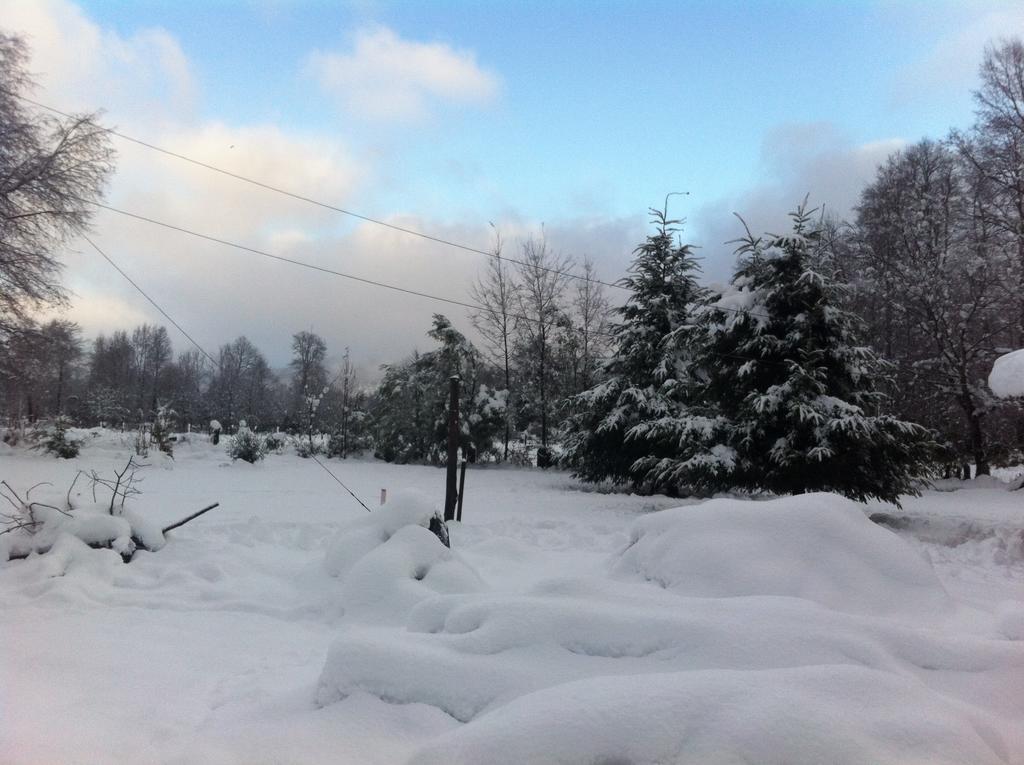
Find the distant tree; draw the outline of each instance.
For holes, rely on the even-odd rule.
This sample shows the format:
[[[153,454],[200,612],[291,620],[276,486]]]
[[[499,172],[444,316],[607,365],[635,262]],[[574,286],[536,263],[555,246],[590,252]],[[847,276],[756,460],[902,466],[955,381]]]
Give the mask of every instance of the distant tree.
[[[78,324],[65,320],[51,320],[40,329],[45,368],[42,379],[38,381],[49,391],[49,412],[55,415],[64,414],[69,392],[74,384],[79,360],[83,353],[80,328]]]
[[[129,336],[124,330],[118,330],[108,337],[101,334],[94,341],[88,364],[87,409],[94,421],[116,424],[128,417],[133,377],[134,353]]]
[[[132,374],[134,385],[134,394],[133,409],[140,420],[148,420],[158,407],[158,399],[163,398],[166,392],[165,377],[173,357],[172,345],[165,327],[147,324],[142,324],[134,329],[131,336],[131,345],[133,353]]]
[[[417,354],[400,364],[386,367],[384,377],[377,391],[375,413],[378,456],[388,461],[441,463],[445,460],[449,403],[449,378],[454,375],[460,376],[460,446],[469,458],[492,452],[494,442],[503,427],[505,396],[482,383],[482,360],[478,351],[443,315],[435,314],[429,336],[440,345],[429,353]]]
[[[523,409],[533,417],[539,426],[540,444],[538,464],[550,464],[549,440],[553,406],[560,397],[555,385],[557,370],[555,363],[556,340],[565,312],[565,291],[570,278],[567,274],[572,265],[571,258],[555,254],[543,237],[529,239],[522,244],[521,263],[518,267],[518,280],[520,287],[517,296],[520,314],[526,318],[518,324],[517,350],[523,382]]]
[[[95,123],[93,114],[59,119],[37,112],[21,99],[34,86],[27,71],[28,49],[21,38],[0,32],[0,333],[12,332],[24,323],[33,309],[64,302],[65,294],[59,283],[61,265],[57,253],[71,239],[85,230],[94,210],[90,202],[102,198],[102,190],[113,167],[113,152],[106,132]]]
[[[583,278],[576,281],[573,299],[574,319],[574,329],[577,336],[579,352],[578,377],[572,389],[573,394],[588,389],[595,380],[595,376],[600,365],[602,356],[609,346],[608,325],[611,315],[610,303],[603,285],[599,279],[594,262],[585,256],[582,262]]]
[[[315,398],[322,396],[328,381],[325,363],[327,351],[326,342],[318,335],[310,331],[302,331],[293,335],[292,344],[293,357],[289,365],[292,375],[291,379],[292,401],[295,423],[308,430],[312,430],[312,419],[310,413],[310,402]]]
[[[237,426],[240,420],[246,420],[252,428],[266,423],[272,402],[273,375],[262,353],[243,335],[232,342],[222,346],[219,352],[218,365],[210,384],[209,394],[212,410],[219,421],[229,428]]]
[[[980,70],[981,86],[974,94],[976,106],[976,119],[972,130],[966,133],[954,132],[954,141],[961,154],[978,174],[985,192],[982,199],[992,225],[1003,236],[1014,254],[1012,276],[1007,283],[1011,291],[1009,297],[1015,308],[1016,318],[1012,345],[1024,345],[1024,42],[1019,38],[1012,38],[986,48]]]
[[[891,156],[862,194],[855,227],[856,246],[846,257],[855,259],[855,294],[877,348],[897,364],[898,384],[894,389],[897,410],[942,432],[948,442],[952,458],[974,461],[979,474],[987,474],[993,456],[988,415],[995,403],[984,382],[999,347],[1010,339],[1016,316],[1004,289],[1013,267],[1007,248],[990,215],[985,178],[975,168],[962,162],[951,145],[923,140]]]
[[[501,373],[507,398],[503,426],[503,460],[508,460],[512,423],[513,401],[513,364],[515,339],[521,319],[517,313],[520,307],[520,288],[516,281],[514,272],[506,265],[502,256],[502,238],[496,230],[493,251],[485,270],[470,288],[470,296],[483,309],[472,312],[471,317],[474,326],[484,340],[484,350]]]

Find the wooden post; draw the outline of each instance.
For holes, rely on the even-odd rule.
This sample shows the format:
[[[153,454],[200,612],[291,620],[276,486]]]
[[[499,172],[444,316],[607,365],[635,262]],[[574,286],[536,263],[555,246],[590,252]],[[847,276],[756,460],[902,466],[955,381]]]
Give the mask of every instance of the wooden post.
[[[450,378],[450,395],[448,429],[446,491],[444,510],[444,521],[450,521],[455,519],[457,496],[457,468],[459,425],[459,392],[460,380],[459,376],[455,375]]]
[[[465,480],[467,467],[467,460],[463,459],[461,463],[457,504],[457,509],[456,520],[461,523]]]

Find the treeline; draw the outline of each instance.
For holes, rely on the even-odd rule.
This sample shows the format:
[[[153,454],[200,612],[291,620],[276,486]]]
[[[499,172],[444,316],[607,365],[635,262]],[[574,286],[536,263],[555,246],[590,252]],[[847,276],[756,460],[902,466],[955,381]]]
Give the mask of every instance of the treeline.
[[[598,380],[608,342],[609,301],[591,263],[583,261],[583,279],[571,276],[572,262],[555,254],[542,237],[523,242],[515,259],[503,256],[500,238],[487,267],[474,286],[474,298],[484,308],[471,318],[483,339],[479,348],[454,327],[447,317],[436,313],[426,334],[437,347],[383,367],[380,382],[372,387],[358,380],[347,350],[339,368],[328,370],[326,341],[311,331],[293,335],[291,363],[283,374],[274,373],[260,350],[244,336],[222,346],[212,358],[196,348],[175,353],[166,328],[148,324],[85,341],[77,324],[59,319],[39,326],[27,321],[3,339],[2,413],[10,427],[64,416],[78,424],[133,428],[154,422],[159,414],[172,429],[203,428],[214,419],[231,433],[244,421],[251,430],[299,433],[315,449],[315,434],[332,434],[332,443],[345,443],[341,453],[372,447],[384,460],[404,462],[441,462],[445,457],[449,377],[461,377],[462,444],[469,459],[509,460],[554,463],[552,444],[557,441],[565,415],[564,401]]]

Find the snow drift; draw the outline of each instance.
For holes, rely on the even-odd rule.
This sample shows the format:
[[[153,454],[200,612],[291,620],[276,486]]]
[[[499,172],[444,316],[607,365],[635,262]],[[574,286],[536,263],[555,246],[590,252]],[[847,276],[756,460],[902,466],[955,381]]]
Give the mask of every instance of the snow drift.
[[[413,762],[838,762],[1001,762],[1022,742],[1004,740],[1005,721],[1024,714],[1024,706],[1014,689],[1024,681],[1024,644],[1008,640],[947,635],[939,628],[954,608],[925,559],[893,533],[870,522],[856,504],[832,495],[810,495],[763,502],[720,500],[649,514],[635,524],[630,545],[608,562],[614,577],[548,579],[520,594],[490,591],[421,526],[427,508],[404,505],[389,518],[365,519],[344,531],[328,556],[345,578],[347,603],[359,606],[330,651],[318,683],[317,700],[322,705],[366,693],[390,703],[436,706],[463,725],[428,744]],[[419,556],[451,566],[445,588],[408,587]],[[1006,611],[1002,632],[1015,634],[1017,612]],[[950,697],[949,688],[965,689],[970,699]],[[920,628],[923,615],[935,628]]]
[[[631,542],[614,569],[621,575],[635,574],[684,596],[713,597],[764,595],[804,598],[839,611],[872,614],[932,614],[949,610],[953,604],[939,583],[929,563],[893,533],[871,522],[857,503],[833,494],[814,493],[761,502],[718,498],[699,505],[677,508],[646,516],[634,526]]]
[[[660,763],[791,765],[797,763],[900,765],[911,762],[935,765],[979,765],[1003,763],[1004,748],[997,735],[985,724],[917,683],[888,674],[852,667],[823,666],[761,672],[712,671],[665,674],[652,677],[596,677],[524,696],[474,723],[439,737],[412,760],[413,765],[558,763]]]

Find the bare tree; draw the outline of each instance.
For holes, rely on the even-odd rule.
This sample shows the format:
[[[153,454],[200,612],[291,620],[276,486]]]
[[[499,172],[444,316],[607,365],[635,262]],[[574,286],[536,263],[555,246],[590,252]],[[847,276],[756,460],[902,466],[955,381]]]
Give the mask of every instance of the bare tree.
[[[608,323],[611,309],[609,300],[604,290],[604,286],[598,278],[595,265],[586,255],[582,263],[584,279],[577,280],[573,304],[577,326],[579,357],[579,380],[573,394],[589,389],[593,383],[595,374],[601,357],[608,346]]]
[[[1000,285],[1005,279],[1007,258],[985,212],[980,180],[947,144],[924,141],[895,154],[880,168],[874,182],[863,192],[857,223],[860,294],[869,298],[860,311],[890,358],[898,364],[897,400],[912,418],[932,425],[975,462],[978,474],[988,474],[991,453],[985,418],[993,403],[984,381],[1001,340],[1006,337],[1012,323]],[[890,304],[880,311],[870,294],[880,295]],[[957,408],[962,416],[962,427],[955,425]]]
[[[564,313],[565,293],[569,279],[568,271],[572,266],[571,258],[553,253],[542,234],[539,238],[532,237],[522,244],[522,261],[517,270],[521,287],[518,295],[519,313],[525,317],[519,326],[519,338],[523,352],[526,379],[536,397],[534,404],[540,427],[541,446],[545,451],[544,458],[538,457],[538,462],[548,458],[547,450],[552,396],[554,342]]]
[[[520,290],[510,269],[506,266],[502,256],[503,241],[497,229],[492,254],[484,271],[470,288],[471,298],[483,309],[470,315],[473,325],[485,341],[485,352],[493,363],[502,370],[507,399],[504,418],[504,460],[508,460],[513,408],[513,384],[512,380],[513,346],[519,320],[517,314]]]
[[[972,130],[967,134],[954,131],[954,140],[961,154],[977,173],[979,184],[985,193],[982,200],[995,234],[1005,237],[1015,254],[1013,273],[1007,283],[1016,310],[1017,320],[1013,341],[1015,345],[1024,344],[1024,43],[1017,37],[986,48],[980,71],[981,86],[974,94],[976,106],[976,120]]]
[[[89,202],[101,199],[104,184],[113,168],[113,153],[106,132],[95,123],[93,114],[59,119],[34,112],[20,97],[34,85],[26,69],[29,54],[22,38],[0,33],[0,332],[14,330],[26,320],[32,309],[64,302],[66,296],[58,280],[62,266],[56,254],[68,241],[86,229],[94,208]]]

